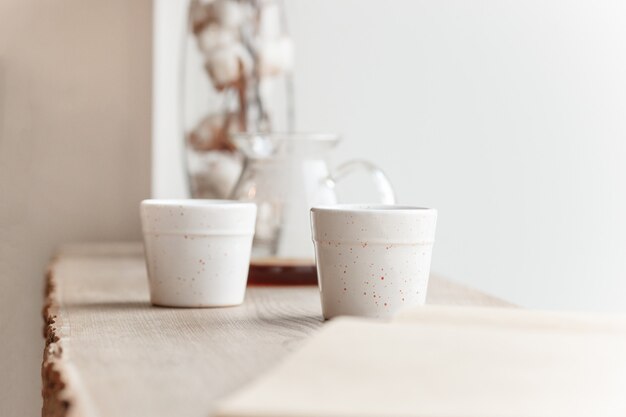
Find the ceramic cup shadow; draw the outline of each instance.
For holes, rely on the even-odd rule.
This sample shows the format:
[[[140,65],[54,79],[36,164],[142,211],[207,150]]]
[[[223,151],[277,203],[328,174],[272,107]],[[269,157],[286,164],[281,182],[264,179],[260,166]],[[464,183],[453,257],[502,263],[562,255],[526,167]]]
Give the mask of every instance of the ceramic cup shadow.
[[[144,200],[141,204],[141,216],[151,301],[155,305],[177,307],[221,307],[241,304],[244,300],[256,214],[256,204],[225,200]]]
[[[316,259],[323,314],[326,319],[341,315],[376,317],[390,317],[402,308],[423,305],[425,301],[437,218],[437,210],[410,206],[340,205],[313,207],[311,211],[312,236],[315,245]]]

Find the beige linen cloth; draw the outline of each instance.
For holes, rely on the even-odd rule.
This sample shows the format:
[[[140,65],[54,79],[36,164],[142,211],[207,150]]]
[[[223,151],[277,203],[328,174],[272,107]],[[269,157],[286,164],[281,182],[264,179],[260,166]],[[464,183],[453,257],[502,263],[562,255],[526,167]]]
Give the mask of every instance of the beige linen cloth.
[[[370,416],[461,417],[578,417],[626,417],[626,318],[622,316],[551,313],[499,308],[429,307],[408,310],[391,322],[344,318],[331,321],[299,350],[274,369],[219,404],[217,415],[221,417],[366,417]]]

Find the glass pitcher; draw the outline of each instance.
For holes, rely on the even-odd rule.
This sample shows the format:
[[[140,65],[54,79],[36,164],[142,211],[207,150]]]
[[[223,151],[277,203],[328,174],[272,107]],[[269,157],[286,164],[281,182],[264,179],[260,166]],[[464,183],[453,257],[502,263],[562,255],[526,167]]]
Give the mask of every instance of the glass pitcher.
[[[359,169],[369,173],[379,199],[377,203],[394,204],[395,197],[391,184],[383,172],[373,164],[366,161],[356,160],[344,163],[332,171],[328,168],[327,157],[340,140],[339,134],[327,134],[243,133],[232,135],[233,142],[244,157],[244,166],[240,177],[233,190],[231,198],[255,202],[258,206],[256,227],[252,254],[253,262],[265,259],[278,260],[288,264],[314,264],[314,250],[310,235],[309,211],[312,206],[338,203],[334,185]]]

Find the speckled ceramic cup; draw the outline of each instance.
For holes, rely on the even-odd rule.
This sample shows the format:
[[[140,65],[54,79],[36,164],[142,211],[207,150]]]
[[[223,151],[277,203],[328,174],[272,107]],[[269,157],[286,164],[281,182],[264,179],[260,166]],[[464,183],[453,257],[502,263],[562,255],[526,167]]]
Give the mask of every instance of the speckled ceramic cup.
[[[383,318],[391,316],[402,308],[423,305],[425,301],[429,275],[432,249],[434,241],[437,215],[437,210],[409,206],[335,205],[334,206],[314,207],[311,211],[311,222],[323,314],[326,319],[342,315],[377,317]]]
[[[178,307],[217,307],[239,305],[244,300],[256,214],[256,204],[222,200],[144,200],[141,204],[141,216],[151,301],[154,305]]]

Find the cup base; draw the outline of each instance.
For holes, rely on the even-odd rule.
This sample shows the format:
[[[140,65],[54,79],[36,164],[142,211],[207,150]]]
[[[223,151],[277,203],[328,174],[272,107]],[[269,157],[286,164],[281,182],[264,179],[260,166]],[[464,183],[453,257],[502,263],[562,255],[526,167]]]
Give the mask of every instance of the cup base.
[[[338,317],[354,317],[371,318],[385,320],[390,319],[395,316],[398,312],[407,308],[417,307],[426,305],[422,300],[414,303],[406,303],[401,308],[397,308],[386,310],[379,309],[377,310],[363,308],[363,306],[356,306],[350,309],[345,308],[324,306],[322,307],[324,320],[329,320]]]
[[[239,306],[243,304],[243,300],[240,302],[212,303],[173,303],[163,302],[151,301],[151,305],[155,307],[166,308],[194,309],[201,308],[222,308],[235,307]]]

